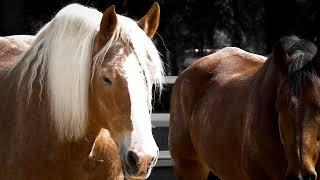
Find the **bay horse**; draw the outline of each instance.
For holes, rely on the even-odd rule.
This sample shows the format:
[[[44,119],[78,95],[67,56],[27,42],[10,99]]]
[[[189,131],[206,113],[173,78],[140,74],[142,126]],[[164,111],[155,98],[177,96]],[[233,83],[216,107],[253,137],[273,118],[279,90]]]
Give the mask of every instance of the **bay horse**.
[[[281,39],[274,45],[272,55],[268,58],[233,47],[227,47],[200,59],[185,70],[178,78],[173,88],[171,99],[169,140],[169,146],[177,179],[199,180],[206,179],[210,171],[223,180],[265,180],[269,179],[276,180],[313,180],[317,178],[316,167],[320,146],[320,80],[319,76],[320,70],[320,52],[313,43],[295,36],[289,36]]]
[[[100,179],[146,179],[150,174],[152,168],[156,163],[159,151],[152,134],[152,128],[150,119],[152,94],[152,86],[161,91],[163,79],[163,67],[159,54],[151,39],[155,34],[159,24],[160,10],[158,3],[154,3],[145,16],[137,21],[115,13],[115,6],[110,6],[102,14],[95,9],[76,4],[71,4],[61,9],[34,37],[22,36],[0,37],[0,143],[0,179],[9,180],[72,179],[77,180]]]

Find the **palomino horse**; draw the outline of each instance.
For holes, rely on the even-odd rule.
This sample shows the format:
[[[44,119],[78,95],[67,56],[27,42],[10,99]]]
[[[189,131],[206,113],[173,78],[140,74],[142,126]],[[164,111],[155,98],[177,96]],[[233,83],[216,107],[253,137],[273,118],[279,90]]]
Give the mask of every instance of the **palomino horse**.
[[[101,129],[99,134],[95,139],[93,146],[90,152],[89,157],[86,163],[88,171],[91,171],[90,175],[88,179],[108,179],[112,180],[117,179],[123,179],[123,175],[120,158],[118,152],[118,148],[110,135],[109,131],[105,129]],[[10,36],[0,39],[0,49],[2,49],[2,52],[6,52],[6,59],[10,56],[13,58],[27,50],[30,46],[34,39],[34,36],[26,35],[19,35],[17,36]],[[9,53],[8,49],[9,50],[13,53]],[[5,62],[11,62],[9,61],[2,61]],[[4,68],[1,69],[4,70]]]
[[[178,179],[192,179],[197,180],[206,179],[210,170],[222,180],[265,180],[269,179],[278,180],[288,179],[305,180],[315,180],[317,176],[315,169],[320,146],[319,142],[320,132],[320,81],[319,77],[320,69],[320,54],[314,44],[294,36],[283,38],[274,46],[273,54],[268,58],[246,52],[237,48],[225,48],[201,59],[185,70],[177,80],[173,88],[171,105],[170,132],[169,137],[171,154],[175,171]]]
[[[32,180],[43,179],[73,179],[77,180],[98,179],[122,179],[122,168],[127,179],[144,179],[148,177],[157,160],[158,148],[152,135],[152,128],[150,119],[152,91],[153,84],[160,89],[163,78],[163,72],[162,63],[155,47],[150,38],[155,34],[159,23],[160,9],[156,2],[144,17],[137,22],[133,20],[115,13],[114,6],[109,7],[103,14],[94,9],[75,4],[71,4],[60,10],[54,18],[41,29],[34,39],[30,38],[5,37],[0,39],[0,137],[0,179],[28,179]]]

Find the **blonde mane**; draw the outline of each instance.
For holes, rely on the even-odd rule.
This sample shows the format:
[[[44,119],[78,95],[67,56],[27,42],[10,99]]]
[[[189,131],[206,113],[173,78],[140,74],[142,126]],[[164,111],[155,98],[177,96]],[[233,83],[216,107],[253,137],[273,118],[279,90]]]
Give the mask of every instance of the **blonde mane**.
[[[88,97],[90,81],[96,66],[102,62],[110,47],[120,38],[130,42],[133,50],[139,59],[141,67],[146,73],[146,78],[149,85],[155,84],[160,90],[162,86],[163,76],[163,71],[162,62],[153,43],[132,19],[117,14],[118,22],[118,26],[109,41],[95,56],[92,62],[92,52],[95,35],[97,34],[102,16],[100,12],[95,9],[90,8],[77,4],[71,4],[60,10],[55,17],[38,32],[35,40],[28,51],[24,53],[12,69],[20,67],[20,77],[19,86],[29,72],[27,84],[29,100],[32,94],[32,86],[35,80],[39,81],[41,88],[39,98],[41,95],[43,86],[46,86],[52,120],[60,138],[70,140],[75,140],[81,138],[86,131],[88,107]],[[150,107],[152,95],[150,89],[149,95]]]

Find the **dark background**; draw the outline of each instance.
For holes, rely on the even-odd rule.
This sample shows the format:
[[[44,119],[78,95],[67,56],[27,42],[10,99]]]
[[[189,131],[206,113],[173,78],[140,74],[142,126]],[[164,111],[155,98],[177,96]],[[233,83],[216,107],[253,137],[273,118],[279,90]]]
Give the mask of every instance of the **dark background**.
[[[282,36],[295,34],[301,37],[320,45],[320,0],[159,0],[161,11],[161,18],[159,30],[154,40],[160,52],[165,63],[167,75],[177,75],[187,66],[196,59],[223,47],[230,46],[235,46],[251,52],[267,56],[271,51],[273,44]],[[65,0],[44,0],[40,1],[32,0],[0,0],[0,36],[19,34],[34,34],[47,22],[63,7],[73,2],[77,2],[84,5],[94,7],[101,11],[105,10],[109,5],[116,4],[116,10],[118,14],[123,14],[137,20],[145,14],[155,0],[79,0],[75,1]],[[155,112],[168,112],[169,107],[170,91],[171,88],[167,87],[162,96],[161,100],[155,104]],[[168,132],[164,131],[164,138]],[[159,173],[154,173],[156,177]]]
[[[167,75],[177,75],[192,61],[196,58],[212,52],[219,48],[227,46],[236,46],[251,52],[264,55],[268,55],[271,52],[272,46],[281,36],[295,34],[307,39],[319,45],[320,37],[320,0],[196,0],[159,0],[161,11],[161,18],[160,27],[158,31],[159,35],[155,36],[155,42],[165,61]],[[57,11],[69,3],[76,2],[89,6],[94,7],[102,11],[111,4],[115,4],[117,13],[126,15],[137,20],[143,16],[152,4],[154,0],[79,0],[75,1],[65,0],[45,0],[41,1],[29,0],[0,0],[0,35],[25,34],[34,34],[47,22],[52,18]]]

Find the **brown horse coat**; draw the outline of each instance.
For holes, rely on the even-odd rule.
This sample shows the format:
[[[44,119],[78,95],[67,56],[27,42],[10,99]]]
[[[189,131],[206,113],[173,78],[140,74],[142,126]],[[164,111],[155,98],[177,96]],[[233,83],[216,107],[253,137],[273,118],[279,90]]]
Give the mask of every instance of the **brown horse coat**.
[[[208,56],[204,57],[186,69],[178,78],[174,86],[171,98],[169,144],[175,170],[178,179],[192,179],[196,180],[205,179],[210,171],[225,180],[245,179],[256,180],[270,179],[285,180],[287,164],[283,146],[280,139],[276,105],[278,85],[280,81],[280,74],[272,60],[261,56],[249,53],[237,48],[228,47]]]

